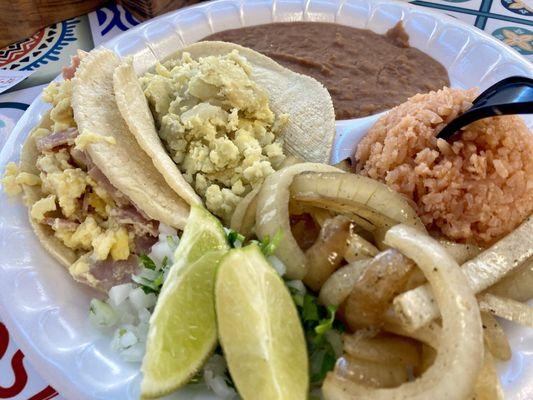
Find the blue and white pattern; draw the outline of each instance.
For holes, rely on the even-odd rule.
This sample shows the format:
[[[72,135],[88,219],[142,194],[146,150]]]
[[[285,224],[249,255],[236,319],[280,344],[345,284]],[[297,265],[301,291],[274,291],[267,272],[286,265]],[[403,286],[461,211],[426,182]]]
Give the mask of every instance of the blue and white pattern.
[[[99,45],[103,40],[108,40],[118,34],[140,23],[134,17],[121,6],[116,4],[111,4],[96,11],[89,14],[89,18],[93,40],[95,46]]]

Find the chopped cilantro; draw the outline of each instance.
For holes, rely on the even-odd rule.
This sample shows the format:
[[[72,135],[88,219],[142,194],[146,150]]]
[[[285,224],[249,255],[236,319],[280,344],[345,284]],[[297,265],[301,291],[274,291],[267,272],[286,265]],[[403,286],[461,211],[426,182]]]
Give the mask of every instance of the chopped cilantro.
[[[232,229],[231,228],[227,234],[227,238],[229,243],[232,248],[236,248],[236,242],[241,242],[241,244],[243,243],[245,239],[244,235],[243,235]]]
[[[333,329],[343,332],[345,327],[339,321],[335,320],[336,307],[325,307],[319,304],[316,296],[308,293],[303,294],[299,291],[289,286],[294,300],[297,306],[300,318],[305,332],[310,362],[310,378],[311,384],[315,386],[320,385],[327,373],[334,368],[337,357],[333,347],[330,342],[326,339],[325,334],[329,331]]]
[[[283,232],[280,228],[275,234],[271,240],[269,235],[266,235],[260,243],[259,245],[262,251],[265,256],[269,256],[274,254],[277,248],[283,237]]]
[[[154,262],[148,255],[144,254],[140,254],[139,257],[143,266],[148,269],[155,270],[156,270],[156,266]]]
[[[335,320],[335,315],[337,308],[338,307],[332,306],[331,305],[327,307],[327,310],[329,314],[327,318],[325,319],[320,320],[320,324],[315,327],[315,332],[319,335],[323,335],[332,328],[334,320]]]
[[[162,261],[162,269],[166,268],[168,265],[168,261],[169,261],[167,256],[164,256],[163,260]]]
[[[303,304],[301,314],[303,321],[306,322],[319,323],[318,306],[315,297],[309,294],[305,294],[303,298]]]

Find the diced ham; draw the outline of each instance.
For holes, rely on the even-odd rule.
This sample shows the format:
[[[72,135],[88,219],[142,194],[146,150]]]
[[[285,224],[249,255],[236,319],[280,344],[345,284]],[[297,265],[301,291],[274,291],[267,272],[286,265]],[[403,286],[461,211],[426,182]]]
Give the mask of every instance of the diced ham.
[[[68,128],[68,129],[58,132],[53,133],[49,135],[37,139],[36,143],[37,149],[41,152],[45,150],[53,150],[60,147],[65,145],[70,146],[74,144],[74,139],[80,134],[76,128]]]
[[[66,67],[62,67],[62,75],[65,80],[69,80],[73,78],[78,67],[81,61],[79,56],[77,55],[71,57],[71,63],[70,65]]]
[[[130,201],[126,196],[113,186],[107,177],[103,173],[100,169],[93,165],[88,171],[89,176],[91,176],[99,185],[103,187],[109,195],[119,206],[126,206],[130,205]]]
[[[134,244],[135,248],[134,250],[136,254],[146,254],[150,253],[150,251],[153,245],[158,241],[158,237],[156,236],[147,235],[143,236],[137,236],[134,240]]]
[[[110,258],[103,261],[97,261],[91,264],[89,270],[90,274],[99,282],[98,287],[106,291],[107,291],[114,286],[131,281],[131,276],[140,272],[139,257],[133,254],[126,260],[115,261]]]
[[[77,222],[62,218],[56,218],[48,217],[43,219],[42,223],[49,226],[54,228],[54,229],[74,231],[78,228],[79,224]]]
[[[85,151],[80,150],[75,147],[71,147],[69,150],[71,156],[77,166],[83,169],[87,169],[92,168],[93,164],[88,155]]]
[[[116,219],[118,223],[125,225],[131,225],[134,232],[138,235],[143,235],[148,234],[152,236],[158,236],[158,222],[154,220],[150,220],[144,213],[140,212],[137,208],[132,205],[128,206],[114,209],[111,211],[111,215]]]

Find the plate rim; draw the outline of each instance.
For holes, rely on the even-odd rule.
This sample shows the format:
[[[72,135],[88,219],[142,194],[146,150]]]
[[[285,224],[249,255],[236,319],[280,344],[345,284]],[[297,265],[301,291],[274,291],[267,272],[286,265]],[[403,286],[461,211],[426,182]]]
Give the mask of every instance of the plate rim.
[[[11,336],[34,368],[44,380],[58,391],[60,395],[67,399],[71,398],[82,399],[93,399],[90,395],[85,394],[91,390],[81,391],[79,386],[69,381],[60,368],[56,366],[56,362],[45,355],[36,347],[31,339],[32,332],[24,332],[13,314],[8,311],[7,302],[0,301],[0,313],[3,322],[8,328]],[[454,26],[459,26],[475,36],[480,36],[491,43],[521,65],[526,67],[533,77],[533,64],[517,51],[503,43],[486,32],[461,20],[452,17],[442,12],[406,2],[397,0],[379,0],[370,2],[374,8],[382,4],[386,5],[391,4],[395,5],[431,16]],[[205,10],[217,4],[229,3],[238,4],[240,8],[243,3],[258,3],[262,1],[248,0],[216,0],[198,4],[194,4],[177,10],[168,12],[162,15],[146,21],[126,31],[122,32],[111,39],[99,44],[96,48],[113,46],[120,40],[129,35],[133,36],[140,33],[144,29],[149,29],[150,25],[154,26],[158,21],[187,12],[192,9]],[[0,152],[0,166],[4,166],[11,159],[15,149],[15,143],[28,127],[28,125],[36,115],[41,119],[42,113],[34,113],[42,103],[40,95],[35,98],[16,124]],[[341,0],[337,2],[333,0],[325,0],[329,3],[339,3],[338,8],[342,7],[351,0]],[[309,4],[319,0],[305,0],[300,3],[305,3],[304,9],[308,8]],[[274,0],[268,2],[271,8],[276,4],[285,0]],[[152,49],[147,45],[151,53],[157,58]],[[60,74],[54,81],[61,80]],[[359,119],[341,121],[343,122],[355,121]],[[305,13],[303,21],[312,21],[305,18]]]

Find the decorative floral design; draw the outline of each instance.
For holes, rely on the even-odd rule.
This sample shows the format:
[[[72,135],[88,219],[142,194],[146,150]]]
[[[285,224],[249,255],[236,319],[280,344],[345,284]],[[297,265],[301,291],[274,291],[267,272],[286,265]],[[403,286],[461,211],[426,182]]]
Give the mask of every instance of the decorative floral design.
[[[121,31],[125,31],[140,23],[128,12],[124,8],[113,3],[96,11],[96,13],[98,24],[102,29],[100,33],[103,37],[115,27]]]
[[[527,5],[525,1],[523,0],[501,0],[502,5],[507,9],[515,13],[520,14],[524,16],[533,16],[533,8]]]
[[[528,30],[524,28],[514,27],[504,27],[498,29],[493,32],[493,36],[494,36],[524,55],[529,55],[533,54],[533,32]]]
[[[0,50],[0,67],[4,69],[32,71],[43,65],[51,61],[58,61],[62,49],[72,42],[76,41],[74,30],[75,26],[81,21],[78,19],[70,19],[52,25],[39,31],[33,36],[28,39],[14,43],[5,48]]]

